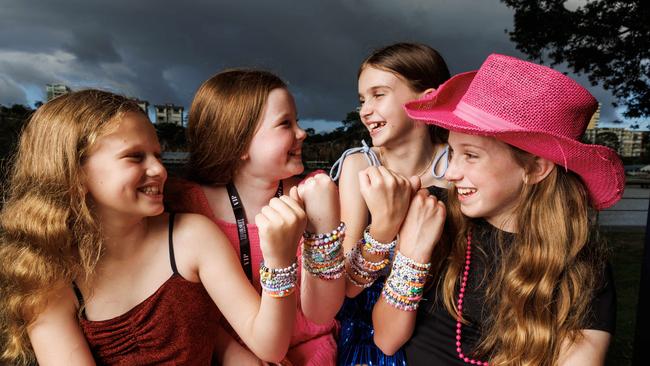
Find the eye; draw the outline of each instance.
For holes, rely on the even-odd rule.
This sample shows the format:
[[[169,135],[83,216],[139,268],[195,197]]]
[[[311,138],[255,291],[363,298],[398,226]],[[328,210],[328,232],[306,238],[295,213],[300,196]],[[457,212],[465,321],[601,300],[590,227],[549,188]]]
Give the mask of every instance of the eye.
[[[144,158],[144,153],[137,152],[135,153],[129,153],[129,154],[125,156],[125,158],[131,161],[137,162],[141,162]]]
[[[376,99],[379,99],[385,95],[386,94],[381,93],[377,93],[372,96]]]
[[[469,159],[473,159],[478,158],[478,155],[468,152],[467,151],[464,155]]]

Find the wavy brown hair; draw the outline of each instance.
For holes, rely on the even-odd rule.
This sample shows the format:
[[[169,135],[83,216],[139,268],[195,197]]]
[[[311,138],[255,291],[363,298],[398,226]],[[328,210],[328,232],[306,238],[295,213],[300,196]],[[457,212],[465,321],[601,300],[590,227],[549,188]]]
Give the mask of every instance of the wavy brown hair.
[[[201,184],[211,185],[226,184],[231,180],[241,161],[240,157],[245,154],[257,129],[264,110],[269,93],[274,89],[282,88],[286,89],[287,85],[277,76],[267,71],[248,69],[231,69],[216,74],[202,84],[196,93],[190,109],[187,132],[190,156],[188,164],[188,178]]]
[[[563,341],[577,341],[581,335],[579,331],[585,327],[591,300],[602,276],[606,254],[603,243],[593,236],[592,213],[586,188],[578,176],[556,165],[547,177],[537,184],[525,184],[513,215],[516,235],[512,245],[499,246],[497,266],[493,275],[483,280],[490,314],[475,356],[482,357],[494,365],[553,365],[557,363]],[[472,221],[461,214],[455,188],[449,198],[449,213],[458,226],[456,242],[451,251],[445,276],[443,293],[445,306],[454,319],[458,313],[455,302],[461,269],[464,265],[468,231],[475,226]],[[516,162],[530,173],[535,156],[511,146]]]
[[[137,104],[121,96],[97,90],[86,90],[63,95],[41,106],[31,117],[21,135],[11,172],[7,197],[0,215],[0,295],[1,349],[0,360],[13,364],[26,364],[35,360],[27,334],[27,328],[43,308],[51,291],[56,287],[69,285],[74,281],[90,282],[102,251],[100,228],[89,207],[83,185],[82,165],[90,149],[98,138],[110,132],[126,112],[143,113]]]

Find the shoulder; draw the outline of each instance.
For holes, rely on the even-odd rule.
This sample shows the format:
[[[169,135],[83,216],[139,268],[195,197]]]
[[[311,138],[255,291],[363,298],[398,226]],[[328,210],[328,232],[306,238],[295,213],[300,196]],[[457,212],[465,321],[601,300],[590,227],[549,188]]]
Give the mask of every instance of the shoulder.
[[[201,241],[201,239],[213,237],[219,237],[224,235],[217,225],[204,215],[192,213],[182,213],[180,214],[176,214],[174,220],[174,236],[180,239],[189,240],[193,242]]]
[[[26,318],[30,324],[30,333],[34,329],[45,327],[68,320],[73,319],[76,323],[76,317],[79,306],[77,299],[71,284],[58,283],[53,286],[53,288],[43,295],[42,301],[42,305],[32,313],[25,314]]]
[[[187,279],[193,281],[198,280],[198,271],[201,263],[207,261],[213,261],[213,263],[219,263],[214,258],[226,257],[230,254],[234,255],[234,251],[222,230],[213,222],[208,218],[200,214],[186,213],[175,214],[173,228],[173,244],[177,266],[181,275]]]

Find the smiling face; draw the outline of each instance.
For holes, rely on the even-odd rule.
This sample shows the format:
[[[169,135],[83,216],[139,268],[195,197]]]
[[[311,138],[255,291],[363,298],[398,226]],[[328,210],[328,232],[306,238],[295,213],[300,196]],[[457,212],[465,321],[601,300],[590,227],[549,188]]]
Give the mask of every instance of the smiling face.
[[[153,126],[143,114],[135,112],[127,112],[121,120],[113,123],[117,123],[116,128],[110,133],[99,138],[91,149],[82,167],[84,175],[84,185],[92,202],[92,206],[100,218],[106,218],[116,216],[154,216],[163,212],[163,186],[167,177],[166,171],[161,162],[161,149]]]
[[[241,168],[255,175],[268,177],[272,179],[284,179],[301,173],[304,169],[302,162],[302,145],[307,133],[298,126],[295,103],[289,91],[283,88],[277,88],[270,92],[255,134],[252,139]]]
[[[497,227],[506,230],[514,224],[513,212],[517,204],[524,185],[525,169],[517,163],[514,157],[512,148],[502,142],[490,137],[470,135],[450,131],[448,140],[451,158],[445,178],[456,186],[457,195],[462,213],[467,216],[474,218],[485,218],[488,222]]]
[[[367,65],[360,74],[358,82],[358,89],[360,104],[359,112],[361,120],[368,129],[374,146],[381,146],[389,142],[400,138],[412,131],[416,123],[407,116],[403,108],[404,103],[419,98],[420,94],[412,90],[406,82],[394,73]]]

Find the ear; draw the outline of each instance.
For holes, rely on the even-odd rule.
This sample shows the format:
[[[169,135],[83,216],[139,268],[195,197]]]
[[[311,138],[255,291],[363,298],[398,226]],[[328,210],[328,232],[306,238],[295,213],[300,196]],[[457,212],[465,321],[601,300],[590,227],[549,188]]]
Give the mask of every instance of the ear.
[[[425,99],[429,97],[434,93],[436,92],[436,89],[434,88],[428,88],[421,93],[419,97],[421,99]]]
[[[551,173],[555,166],[555,163],[547,159],[540,157],[535,157],[535,160],[530,171],[524,176],[524,184],[536,184],[540,182],[544,179]]]

